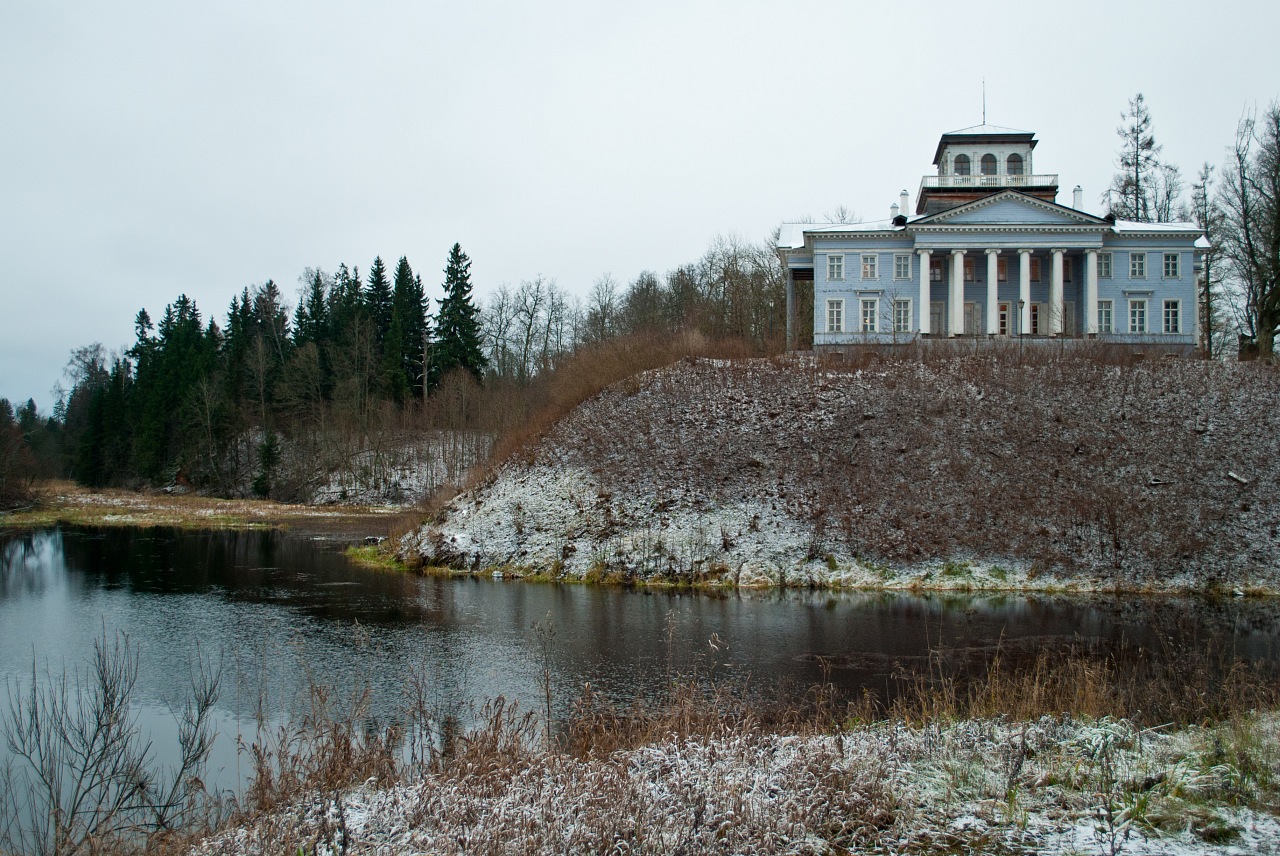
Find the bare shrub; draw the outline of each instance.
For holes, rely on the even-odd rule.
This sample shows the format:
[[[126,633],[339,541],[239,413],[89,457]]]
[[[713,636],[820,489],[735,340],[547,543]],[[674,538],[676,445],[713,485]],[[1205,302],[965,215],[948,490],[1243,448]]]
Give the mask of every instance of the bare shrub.
[[[110,640],[105,633],[95,642],[90,667],[86,672],[40,673],[33,662],[30,685],[10,684],[8,705],[0,724],[11,758],[0,778],[0,844],[10,852],[63,854],[128,852],[142,847],[149,838],[177,831],[191,832],[210,819],[213,806],[200,778],[214,740],[208,718],[219,695],[220,672],[201,659],[193,672],[191,693],[184,707],[178,712],[180,763],[169,772],[158,769],[131,705],[138,674],[138,653],[123,633]]]

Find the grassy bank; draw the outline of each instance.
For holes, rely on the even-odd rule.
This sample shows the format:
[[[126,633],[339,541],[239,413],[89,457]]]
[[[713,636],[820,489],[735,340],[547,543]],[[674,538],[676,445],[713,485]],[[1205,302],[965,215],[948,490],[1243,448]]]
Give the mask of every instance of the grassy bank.
[[[92,490],[67,482],[47,482],[36,485],[35,498],[31,506],[0,514],[0,529],[35,529],[59,524],[98,527],[171,527],[191,529],[284,529],[306,535],[344,539],[384,537],[393,530],[407,528],[419,518],[415,511],[396,507],[358,506],[310,506],[249,499],[229,500],[186,494],[129,491],[112,489]]]
[[[705,575],[680,574],[645,577],[618,570],[589,569],[582,577],[568,574],[554,562],[545,567],[508,564],[469,569],[437,565],[423,565],[395,550],[394,541],[376,546],[348,550],[348,556],[365,565],[406,571],[426,576],[490,578],[529,583],[600,586],[631,589],[691,591],[714,593],[737,590],[754,591],[781,588],[842,592],[908,592],[913,593],[1099,595],[1265,599],[1280,598],[1280,588],[1270,584],[1226,585],[1219,579],[1201,579],[1189,574],[1161,581],[1029,573],[1022,569],[999,565],[989,566],[962,560],[896,568],[850,564],[831,576],[799,573],[771,580],[757,578],[742,584],[730,573]]]

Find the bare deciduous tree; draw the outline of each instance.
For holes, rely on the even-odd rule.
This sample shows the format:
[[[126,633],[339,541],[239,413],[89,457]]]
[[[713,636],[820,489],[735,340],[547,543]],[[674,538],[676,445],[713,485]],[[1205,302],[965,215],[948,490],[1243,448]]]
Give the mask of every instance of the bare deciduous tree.
[[[1242,118],[1218,194],[1223,220],[1222,254],[1230,269],[1234,307],[1243,332],[1242,351],[1253,352],[1265,360],[1273,357],[1276,332],[1280,324],[1280,103],[1274,103],[1259,120],[1252,115]]]

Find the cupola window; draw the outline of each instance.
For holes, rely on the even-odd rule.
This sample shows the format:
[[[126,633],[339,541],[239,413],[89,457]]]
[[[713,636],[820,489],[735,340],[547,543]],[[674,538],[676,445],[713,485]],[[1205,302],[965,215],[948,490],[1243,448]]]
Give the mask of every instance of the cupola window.
[[[981,159],[981,173],[984,175],[995,175],[997,172],[997,160],[995,155],[989,153],[983,155]]]
[[[1017,153],[1013,153],[1008,156],[1007,161],[1007,167],[1006,172],[1010,175],[1022,175],[1024,170],[1023,165],[1023,159],[1021,155]]]
[[[956,155],[955,162],[955,175],[964,176],[970,175],[970,158],[964,154]]]

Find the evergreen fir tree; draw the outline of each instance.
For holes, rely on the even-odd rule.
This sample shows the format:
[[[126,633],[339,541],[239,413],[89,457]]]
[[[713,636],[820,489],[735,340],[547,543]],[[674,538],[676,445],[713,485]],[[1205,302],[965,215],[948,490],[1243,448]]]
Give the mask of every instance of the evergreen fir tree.
[[[445,272],[445,296],[440,302],[437,323],[437,338],[432,357],[430,385],[434,387],[443,375],[457,367],[465,368],[479,381],[487,363],[481,348],[479,313],[471,298],[470,260],[456,242],[450,252]]]
[[[328,316],[328,307],[324,276],[319,270],[311,272],[306,293],[295,315],[295,345],[300,346],[310,342],[318,345],[326,339]]]
[[[373,322],[376,341],[380,348],[385,341],[391,325],[391,318],[393,305],[391,284],[387,278],[385,267],[379,255],[375,260],[370,270],[363,301],[365,308]]]
[[[415,276],[406,258],[402,256],[397,265],[394,276],[392,321],[390,330],[384,345],[384,376],[388,391],[398,403],[402,403],[409,395],[422,393],[423,350],[426,333],[426,306],[420,278]]]

